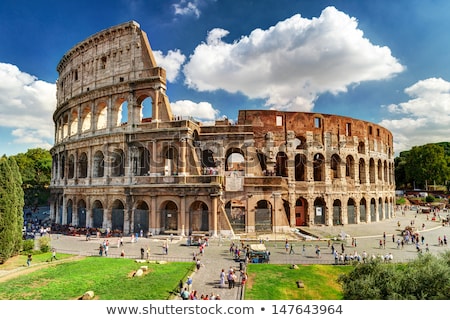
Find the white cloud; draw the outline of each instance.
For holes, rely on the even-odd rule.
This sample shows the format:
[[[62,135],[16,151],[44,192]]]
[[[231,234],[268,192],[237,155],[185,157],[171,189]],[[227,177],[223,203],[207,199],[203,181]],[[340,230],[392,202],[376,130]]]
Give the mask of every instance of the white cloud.
[[[156,60],[157,64],[166,70],[166,77],[168,81],[174,83],[178,77],[181,67],[181,65],[185,62],[186,58],[180,51],[181,50],[175,49],[177,50],[169,50],[166,56],[160,51],[153,51],[154,56]]]
[[[431,78],[422,80],[405,89],[404,92],[412,98],[405,102],[388,106],[387,109],[395,119],[385,119],[379,124],[390,130],[394,137],[394,149],[396,153],[410,149],[414,146],[418,146],[430,143],[448,141],[450,136],[450,82],[439,78]]]
[[[206,102],[195,103],[195,102],[187,100],[180,100],[175,102],[171,102],[171,108],[173,113],[175,117],[179,116],[186,117],[190,116],[200,121],[211,121],[216,119],[219,110],[214,109],[210,103]]]
[[[175,15],[187,16],[192,15],[193,15],[198,18],[200,16],[201,12],[199,8],[199,0],[195,0],[191,1],[181,0],[180,2],[173,5],[175,11]]]
[[[266,30],[257,29],[230,44],[221,39],[229,33],[225,29],[214,29],[209,32],[206,43],[199,44],[183,69],[187,85],[199,91],[211,91],[222,89],[232,93],[240,92],[249,97],[265,99],[267,105],[280,109],[298,111],[310,111],[320,93],[329,92],[335,94],[346,92],[348,87],[364,81],[387,79],[404,70],[403,66],[392,56],[389,48],[375,45],[365,38],[356,20],[330,6],[322,11],[321,17],[310,19],[303,18],[298,14],[280,22]]]
[[[31,75],[21,71],[14,65],[4,63],[0,63],[0,127],[9,128],[12,136],[12,141],[7,143],[26,144],[37,147],[49,148],[53,142],[54,132],[54,125],[52,121],[52,115],[56,107],[56,85],[42,81]],[[7,139],[3,136],[3,140]]]

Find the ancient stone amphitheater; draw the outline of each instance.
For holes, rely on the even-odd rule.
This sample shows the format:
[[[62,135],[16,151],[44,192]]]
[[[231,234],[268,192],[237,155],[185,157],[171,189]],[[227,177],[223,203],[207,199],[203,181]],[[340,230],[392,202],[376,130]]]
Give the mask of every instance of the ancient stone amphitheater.
[[[127,234],[136,232],[179,235],[202,234],[213,235],[283,233],[300,226],[372,223],[392,217],[395,199],[393,136],[390,132],[377,124],[337,115],[269,110],[240,110],[235,124],[226,119],[216,120],[214,125],[205,125],[193,118],[173,116],[166,90],[166,71],[157,65],[146,34],[137,22],[132,21],[103,30],[79,43],[66,53],[58,64],[57,107],[53,117],[55,128],[55,144],[51,151],[53,162],[51,189],[51,217],[56,224],[95,228]]]

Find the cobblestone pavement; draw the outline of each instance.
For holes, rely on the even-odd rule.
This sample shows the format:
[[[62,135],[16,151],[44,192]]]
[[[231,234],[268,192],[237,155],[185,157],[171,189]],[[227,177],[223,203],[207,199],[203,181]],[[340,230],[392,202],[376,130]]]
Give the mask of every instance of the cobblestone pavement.
[[[446,251],[448,247],[438,245],[438,237],[450,236],[450,227],[443,226],[441,222],[428,220],[427,215],[408,211],[403,215],[398,211],[396,217],[390,220],[375,223],[327,227],[321,226],[302,228],[304,232],[313,234],[321,239],[301,240],[294,233],[286,234],[269,234],[260,236],[270,253],[270,263],[277,264],[312,264],[316,263],[333,264],[334,260],[329,243],[334,244],[339,252],[343,243],[346,253],[352,253],[356,251],[360,254],[365,251],[370,255],[384,255],[392,252],[394,262],[404,262],[417,257],[417,250],[414,244],[408,244],[401,248],[397,247],[397,239],[401,237],[401,230],[412,222],[418,231],[425,239],[424,244],[428,243],[430,252],[435,254]],[[193,281],[192,289],[198,291],[198,298],[202,295],[219,295],[222,300],[236,300],[241,298],[241,288],[239,284],[234,289],[219,288],[219,275],[222,268],[226,271],[231,267],[238,271],[241,265],[234,260],[229,251],[230,244],[233,242],[237,244],[255,242],[259,242],[259,238],[241,238],[229,239],[215,238],[210,240],[203,256],[198,256],[202,264],[201,268],[192,274]],[[165,261],[193,261],[193,253],[199,253],[197,246],[187,246],[185,238],[175,236],[172,241],[167,237],[140,238],[136,243],[132,243],[130,237],[124,237],[125,258],[140,259],[140,247],[145,249],[150,246],[150,260]],[[64,236],[52,234],[52,245],[57,251],[79,255],[98,255],[98,248],[103,239],[92,238],[89,242],[83,237]],[[109,258],[118,258],[122,249],[117,246],[118,238],[110,238]],[[293,246],[295,254],[288,254],[285,249],[285,239]],[[385,247],[380,248],[379,241],[383,239],[383,233],[386,233],[386,243]],[[315,251],[316,244],[321,248],[321,257],[317,258]],[[163,254],[163,244],[168,244],[168,255]],[[347,234],[345,242],[338,239],[341,234]],[[352,239],[356,241],[356,246],[352,246]]]

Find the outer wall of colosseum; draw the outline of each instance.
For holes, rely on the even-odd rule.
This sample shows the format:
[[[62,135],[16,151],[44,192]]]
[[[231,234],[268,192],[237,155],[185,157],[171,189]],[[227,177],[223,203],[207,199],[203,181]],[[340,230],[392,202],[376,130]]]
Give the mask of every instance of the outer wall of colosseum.
[[[260,110],[240,110],[237,123],[232,124],[226,119],[216,121],[215,126],[206,126],[191,118],[173,115],[166,92],[165,70],[157,66],[147,37],[136,22],[132,21],[102,31],[79,43],[63,56],[57,67],[59,74],[57,98],[57,108],[54,113],[55,144],[51,151],[53,159],[51,217],[58,224],[102,229],[125,234],[137,232],[168,233],[183,235],[199,233],[211,235],[283,233],[304,225],[332,225],[372,223],[392,217],[395,198],[393,137],[389,131],[373,123],[336,115]]]

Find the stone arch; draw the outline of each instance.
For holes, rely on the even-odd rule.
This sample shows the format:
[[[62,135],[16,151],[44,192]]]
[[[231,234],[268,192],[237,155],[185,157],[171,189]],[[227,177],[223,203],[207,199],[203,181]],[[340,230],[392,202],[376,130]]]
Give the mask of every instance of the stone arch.
[[[297,136],[295,140],[294,141],[294,145],[295,149],[306,150],[307,148],[306,138],[303,136]]]
[[[356,207],[356,203],[354,199],[353,198],[349,198],[347,202],[347,224],[356,224],[357,222]]]
[[[170,201],[165,201],[161,206],[161,227],[163,231],[171,231],[176,232],[178,229],[178,207],[175,202],[168,200]]]
[[[149,218],[149,208],[148,204],[144,201],[138,201],[134,210],[133,228],[134,232],[140,232],[142,229],[144,233],[148,233],[150,229]]]
[[[65,155],[63,153],[60,159],[60,177],[61,179],[65,178],[66,159]]]
[[[126,161],[124,151],[120,148],[116,148],[111,151],[110,155],[111,163],[110,161],[111,167],[111,176],[115,177],[124,176],[125,174],[125,165]]]
[[[121,97],[116,100],[116,101],[115,105],[113,109],[113,122],[116,126],[120,126],[125,125],[128,123],[129,119],[128,120],[129,113],[128,106],[129,106],[128,102],[125,98]]]
[[[72,199],[69,199],[67,202],[66,207],[67,215],[66,224],[68,225],[72,225],[73,221],[73,203]]]
[[[351,179],[354,180],[355,178],[355,162],[353,156],[349,155],[346,158],[346,177]]]
[[[73,154],[71,154],[69,155],[68,168],[68,177],[69,179],[73,179],[74,178],[75,168],[75,158]]]
[[[97,106],[97,111],[95,116],[96,120],[96,130],[100,130],[108,128],[107,127],[108,122],[107,121],[107,114],[108,114],[107,110],[107,106],[106,102],[101,101]]]
[[[367,202],[365,198],[361,198],[359,206],[359,212],[360,222],[367,222],[367,217],[366,219],[367,211]]]
[[[360,184],[365,184],[366,182],[366,169],[365,160],[362,158],[360,158],[359,161],[359,176]]]
[[[140,110],[139,111],[139,121],[140,123],[151,122],[153,118],[153,113],[152,115],[153,109],[153,97],[149,94],[143,94],[138,97],[137,102],[139,106]]]
[[[282,151],[279,151],[276,156],[276,160],[275,175],[278,176],[287,177],[288,175],[288,157],[286,153]]]
[[[364,142],[360,141],[358,144],[358,153],[361,154],[365,154],[365,146]]]
[[[111,228],[114,233],[123,233],[124,225],[124,205],[122,201],[118,199],[117,199],[112,203],[111,212]]]
[[[88,175],[88,158],[86,152],[81,152],[79,158],[78,173],[78,177],[81,178],[86,178]]]
[[[103,226],[103,218],[104,208],[102,202],[99,200],[95,200],[92,205],[92,227],[95,228],[102,228]]]
[[[272,206],[270,202],[266,200],[260,200],[256,203],[255,212],[255,231],[258,232],[270,232],[272,229]]]
[[[389,219],[389,212],[390,214],[389,206],[389,202],[388,197],[386,197],[384,203],[384,217],[385,219]]]
[[[189,217],[190,233],[203,232],[209,232],[209,210],[207,205],[205,202],[197,200],[192,203],[189,209]]]
[[[298,181],[306,181],[307,171],[307,160],[305,155],[301,154],[296,154],[295,159],[295,180]]]
[[[322,224],[324,225],[326,221],[325,217],[326,213],[326,204],[325,200],[321,197],[317,197],[314,201],[314,224]]]
[[[295,225],[298,226],[304,226],[308,224],[308,203],[306,199],[302,197],[301,197],[296,200],[295,211]]]
[[[243,151],[239,148],[231,148],[226,151],[225,162],[225,170],[228,171],[235,171],[244,172],[245,170],[245,157]]]
[[[246,219],[245,208],[242,204],[242,201],[230,200],[225,205],[225,209],[227,216],[228,219],[234,232],[245,232]]]
[[[71,114],[70,131],[69,135],[72,136],[76,135],[78,132],[78,112],[75,108],[74,110],[72,110]]]
[[[369,161],[369,179],[370,183],[374,184],[376,181],[376,177],[375,172],[376,174],[375,166],[375,162],[373,158],[370,158]]]
[[[330,161],[330,165],[331,173],[333,179],[337,179],[341,178],[341,159],[338,154],[333,154],[331,157]]]
[[[78,227],[85,227],[87,226],[86,211],[86,202],[82,199],[80,199],[77,204],[78,225]]]
[[[380,197],[379,196],[378,203],[378,215],[379,221],[382,221],[383,219],[383,199]]]
[[[342,204],[340,200],[339,199],[335,199],[333,203],[333,211],[332,224],[335,225],[343,225],[344,223],[342,215]]]
[[[313,158],[313,171],[314,181],[325,181],[325,159],[322,153],[316,153]]]
[[[167,176],[173,175],[174,173],[178,173],[178,167],[179,163],[178,159],[179,159],[178,151],[175,146],[171,145],[167,147],[166,147],[163,153],[164,157],[164,175]]]
[[[376,202],[375,198],[371,198],[370,205],[370,221],[373,222],[377,221],[376,212]]]
[[[86,132],[90,130],[91,128],[92,115],[91,108],[88,106],[86,106],[82,108],[81,115],[81,132]]]
[[[93,177],[95,178],[104,176],[104,169],[105,165],[104,156],[103,152],[101,150],[97,150],[96,152],[95,150],[93,161]]]

